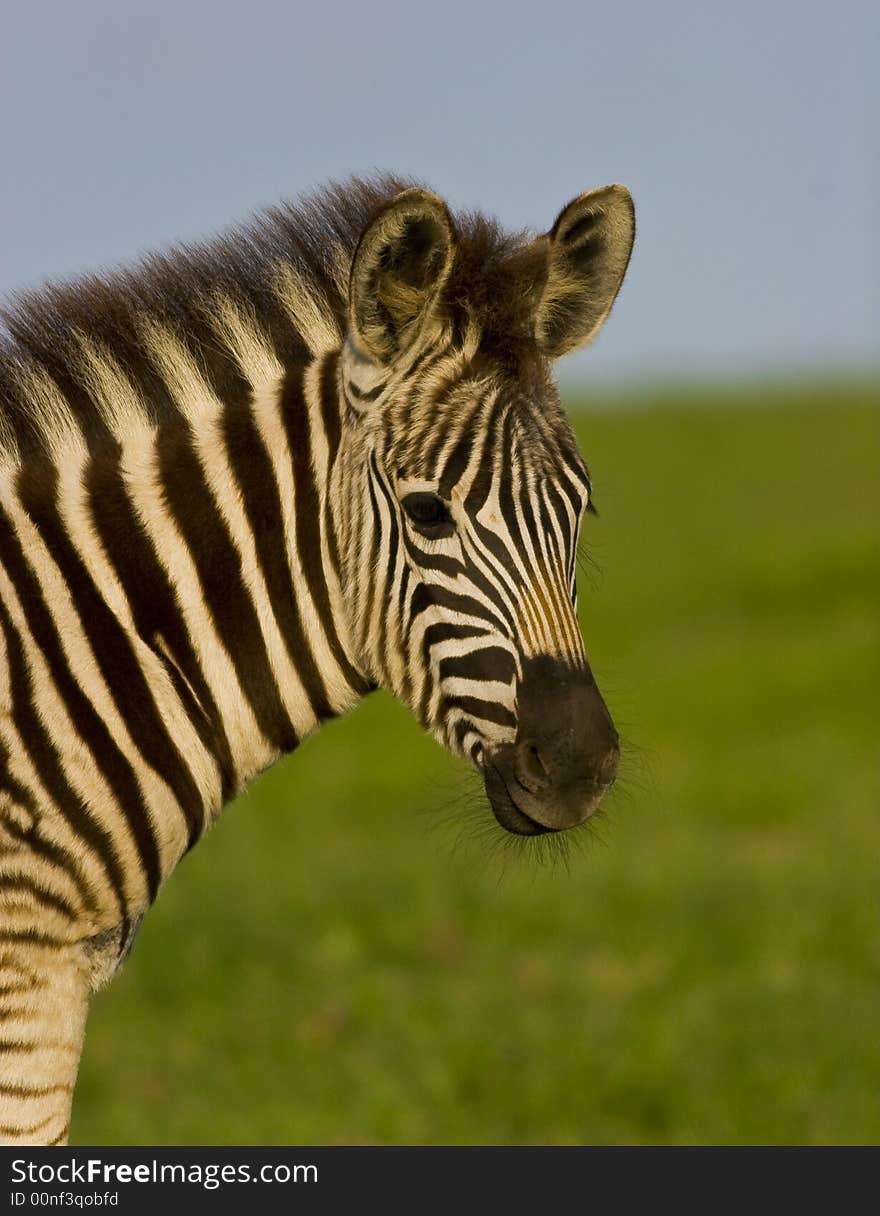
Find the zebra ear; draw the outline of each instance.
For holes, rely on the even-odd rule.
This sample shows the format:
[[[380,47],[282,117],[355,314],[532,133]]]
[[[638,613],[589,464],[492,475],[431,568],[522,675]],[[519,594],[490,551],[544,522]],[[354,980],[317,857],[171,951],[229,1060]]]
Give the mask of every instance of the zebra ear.
[[[629,191],[623,185],[610,185],[579,196],[563,209],[546,238],[548,251],[547,279],[535,316],[535,334],[539,347],[548,357],[555,358],[591,341],[603,324],[616,298],[628,265],[635,235],[634,205]]]
[[[452,264],[455,248],[455,237],[451,218],[443,201],[433,193],[422,189],[409,189],[398,194],[377,214],[362,234],[352,264],[349,288],[350,337],[372,359],[383,364],[389,363],[413,342],[434,310]]]

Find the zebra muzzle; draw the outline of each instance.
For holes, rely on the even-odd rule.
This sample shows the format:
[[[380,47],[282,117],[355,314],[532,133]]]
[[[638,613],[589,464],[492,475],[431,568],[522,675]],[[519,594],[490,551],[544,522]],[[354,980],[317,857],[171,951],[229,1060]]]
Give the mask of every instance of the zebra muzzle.
[[[549,655],[525,660],[518,696],[518,725],[516,741],[496,747],[487,758],[484,769],[486,789],[496,819],[507,830],[518,835],[534,835],[576,827],[591,817],[616,776],[619,762],[619,740],[610,715],[588,666],[576,667]]]

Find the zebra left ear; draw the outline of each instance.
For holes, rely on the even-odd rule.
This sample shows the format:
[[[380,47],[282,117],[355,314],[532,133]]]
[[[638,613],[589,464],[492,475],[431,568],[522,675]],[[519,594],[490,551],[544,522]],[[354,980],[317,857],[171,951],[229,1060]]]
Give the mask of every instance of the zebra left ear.
[[[579,196],[564,208],[547,237],[547,280],[535,315],[535,334],[539,347],[548,357],[555,358],[590,342],[607,318],[621,285],[630,259],[635,233],[634,205],[627,187],[615,184]]]
[[[358,347],[375,361],[384,365],[391,362],[416,339],[435,307],[452,265],[455,243],[452,222],[445,204],[437,195],[422,189],[409,189],[398,194],[378,212],[362,235],[353,260],[349,288],[350,337]]]

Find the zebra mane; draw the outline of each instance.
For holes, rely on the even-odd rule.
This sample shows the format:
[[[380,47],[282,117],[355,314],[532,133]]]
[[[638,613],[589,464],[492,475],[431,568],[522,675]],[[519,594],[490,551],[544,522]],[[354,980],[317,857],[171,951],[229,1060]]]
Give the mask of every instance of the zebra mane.
[[[0,314],[6,333],[0,328],[0,455],[17,462],[26,454],[52,447],[53,431],[73,426],[90,445],[114,434],[121,419],[109,417],[94,389],[96,360],[124,390],[116,396],[137,402],[135,411],[154,424],[178,408],[144,342],[145,328],[157,326],[184,345],[212,390],[223,400],[247,400],[250,387],[232,347],[224,343],[216,312],[231,308],[282,364],[308,358],[340,343],[346,324],[348,272],[360,235],[378,209],[398,192],[421,183],[385,174],[333,183],[300,201],[270,208],[247,223],[208,241],[177,245],[165,252],[148,254],[132,267],[85,275],[14,295]],[[531,326],[535,295],[546,271],[543,250],[524,233],[507,234],[494,220],[475,211],[454,215],[458,244],[456,263],[447,288],[448,306],[478,325],[493,356],[525,366],[535,365]]]

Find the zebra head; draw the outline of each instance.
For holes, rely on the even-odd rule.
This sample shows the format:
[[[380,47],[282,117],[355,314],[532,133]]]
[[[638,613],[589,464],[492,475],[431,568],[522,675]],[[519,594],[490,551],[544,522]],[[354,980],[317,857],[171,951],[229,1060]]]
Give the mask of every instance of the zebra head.
[[[348,334],[339,368],[345,420],[337,487],[343,553],[341,559],[361,662],[375,681],[393,691],[442,742],[480,768],[495,816],[512,833],[530,835],[572,827],[589,818],[617,773],[619,739],[586,658],[576,611],[576,553],[581,517],[590,504],[590,480],[549,372],[552,359],[589,341],[605,321],[627,268],[634,235],[634,207],[625,187],[611,186],[577,198],[562,211],[550,232],[534,240],[503,235],[493,223],[475,215],[453,219],[441,199],[422,189],[405,190],[385,205],[363,232],[350,274]]]

